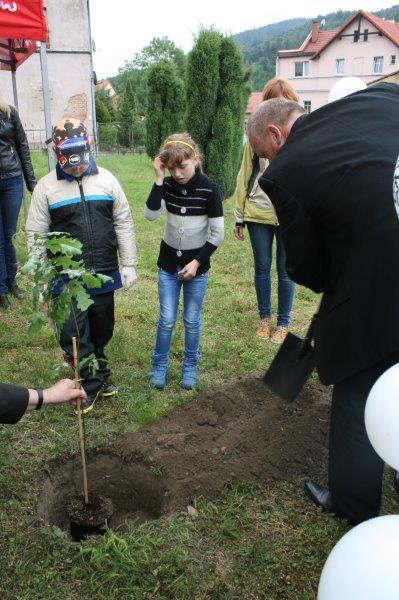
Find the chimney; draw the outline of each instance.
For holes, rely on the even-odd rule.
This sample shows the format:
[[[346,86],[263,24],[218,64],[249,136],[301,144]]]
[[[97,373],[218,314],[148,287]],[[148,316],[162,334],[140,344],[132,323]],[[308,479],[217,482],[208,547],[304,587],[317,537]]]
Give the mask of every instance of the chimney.
[[[312,23],[311,36],[311,42],[314,43],[317,41],[320,27],[320,23],[318,20],[314,20]]]

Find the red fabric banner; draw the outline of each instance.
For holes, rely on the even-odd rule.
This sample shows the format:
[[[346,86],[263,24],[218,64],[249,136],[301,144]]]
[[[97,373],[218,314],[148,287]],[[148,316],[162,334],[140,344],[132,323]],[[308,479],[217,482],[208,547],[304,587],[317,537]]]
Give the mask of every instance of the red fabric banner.
[[[13,40],[2,38],[0,38],[0,70],[14,71],[37,50],[37,42],[29,40]]]
[[[42,41],[46,41],[46,22],[43,10],[43,4],[42,0],[24,0],[6,1],[0,0],[0,37],[10,39],[8,38]]]

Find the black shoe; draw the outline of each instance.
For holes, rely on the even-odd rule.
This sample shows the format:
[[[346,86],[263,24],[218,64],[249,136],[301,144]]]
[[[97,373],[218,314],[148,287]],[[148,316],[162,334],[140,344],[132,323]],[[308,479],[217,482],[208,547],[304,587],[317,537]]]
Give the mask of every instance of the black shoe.
[[[9,291],[8,293],[12,294],[16,299],[20,299],[19,300],[24,298],[24,294],[17,284],[14,282],[9,285]]]
[[[111,380],[110,381],[109,379],[104,382],[102,387],[98,393],[99,397],[104,398],[114,397],[118,395],[118,390]]]
[[[321,507],[323,511],[330,513],[336,513],[335,509],[333,499],[329,490],[318,485],[311,480],[307,480],[304,485],[304,490],[307,495],[316,505],[316,506]]]
[[[5,310],[10,309],[11,305],[7,297],[7,295],[3,294],[1,295],[0,296],[0,309]]]
[[[95,392],[92,394],[87,396],[86,400],[84,400],[81,404],[81,410],[82,414],[86,414],[92,410],[96,401],[99,397],[100,392]],[[79,410],[74,411],[77,413],[78,411]]]
[[[395,470],[394,469],[393,476],[393,485],[396,492],[399,496],[399,471]]]

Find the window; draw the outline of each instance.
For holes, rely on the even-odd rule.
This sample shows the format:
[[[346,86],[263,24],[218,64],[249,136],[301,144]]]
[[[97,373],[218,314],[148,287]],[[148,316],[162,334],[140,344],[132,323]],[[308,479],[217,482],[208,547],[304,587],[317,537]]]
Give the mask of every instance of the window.
[[[396,63],[396,55],[391,55],[390,59],[390,63],[391,65],[395,65]]]
[[[373,58],[373,73],[376,74],[381,74],[383,71],[383,56],[378,56]]]
[[[363,36],[364,42],[368,41],[368,36],[369,30],[367,29],[364,30],[364,34]]]
[[[345,59],[336,59],[335,63],[336,67],[336,69],[335,73],[338,75],[342,75],[344,72]]]
[[[360,33],[359,30],[355,30],[354,33],[354,42],[358,42],[360,37]]]
[[[304,100],[304,103],[303,103],[306,113],[310,113],[311,111],[311,101],[309,100]]]
[[[305,61],[301,62],[295,62],[295,77],[301,77],[308,76],[309,72],[309,63],[308,61]]]

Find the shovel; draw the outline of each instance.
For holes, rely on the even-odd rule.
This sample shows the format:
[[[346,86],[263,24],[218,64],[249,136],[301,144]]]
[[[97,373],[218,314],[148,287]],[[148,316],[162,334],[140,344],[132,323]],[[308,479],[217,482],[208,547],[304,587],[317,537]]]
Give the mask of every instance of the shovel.
[[[304,339],[301,338],[289,332],[265,374],[263,380],[268,388],[283,399],[289,401],[294,401],[297,397],[314,369],[316,365],[314,348],[311,343],[312,341],[317,312],[312,318]]]

